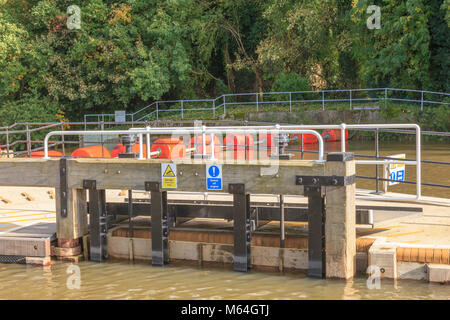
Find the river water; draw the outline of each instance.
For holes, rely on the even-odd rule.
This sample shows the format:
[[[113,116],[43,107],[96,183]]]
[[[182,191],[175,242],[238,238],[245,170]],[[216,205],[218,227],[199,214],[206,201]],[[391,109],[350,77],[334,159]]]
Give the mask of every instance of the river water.
[[[80,288],[69,288],[66,282],[73,285],[71,274],[67,274],[68,263],[57,262],[49,267],[37,267],[20,265],[0,264],[0,299],[450,299],[450,287],[418,281],[401,280],[396,282],[383,280],[380,289],[369,289],[365,277],[359,277],[351,282],[321,280],[308,278],[301,274],[283,274],[252,271],[246,274],[215,268],[203,268],[168,266],[162,268],[154,267],[148,264],[132,264],[120,262],[95,263],[87,262],[80,262]],[[450,166],[424,164],[422,168],[422,181],[450,185]],[[423,145],[422,157],[427,160],[450,161],[450,144],[435,143]],[[415,158],[415,143],[388,143],[380,142],[380,156],[388,156],[394,154],[405,153],[407,158]],[[350,142],[347,150],[360,154],[374,155],[374,145],[367,142]],[[423,195],[450,198],[450,189],[423,187]],[[414,193],[415,186],[401,184],[389,188],[388,191]],[[375,166],[357,166],[357,175],[374,176]],[[415,182],[415,166],[407,166],[406,180]],[[358,188],[374,189],[374,182],[358,179]],[[339,151],[340,144],[327,143],[326,147],[327,151]],[[316,155],[306,154],[304,159],[314,159]]]
[[[369,289],[365,278],[359,278],[347,283],[343,281],[314,279],[309,278],[302,274],[285,274],[250,271],[246,274],[218,268],[201,268],[170,266],[162,267],[153,267],[147,264],[133,264],[116,262],[110,263],[100,263],[84,262],[77,264],[80,268],[79,290],[67,269],[70,264],[58,262],[50,267],[36,267],[21,265],[10,265],[0,264],[0,299],[230,299],[234,300],[249,299],[397,299],[450,299],[450,286],[405,280],[395,282],[387,280],[381,280],[380,289]]]

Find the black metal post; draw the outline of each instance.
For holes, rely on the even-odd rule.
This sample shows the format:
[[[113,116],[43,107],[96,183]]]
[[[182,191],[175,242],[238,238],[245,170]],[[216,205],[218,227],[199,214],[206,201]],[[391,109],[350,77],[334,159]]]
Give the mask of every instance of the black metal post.
[[[89,191],[89,208],[90,220],[89,224],[90,240],[90,260],[100,262],[108,258],[107,247],[107,223],[106,200],[105,190],[97,190],[96,185],[96,180],[83,180],[83,187]]]
[[[68,192],[67,171],[67,162],[65,157],[61,157],[60,162],[59,160],[60,166],[60,215],[62,218],[66,218],[68,213]]]
[[[308,196],[308,272],[308,276],[312,277],[323,278],[325,277],[326,258],[325,245],[325,221],[324,200],[324,196],[322,193],[322,187],[317,187],[305,186],[305,196]]]
[[[247,272],[251,267],[251,236],[250,213],[250,195],[245,193],[245,184],[229,184],[229,193],[233,194],[233,209],[234,231],[234,271]]]
[[[128,190],[128,210],[129,228],[129,236],[130,238],[134,237],[133,220],[132,222],[133,214],[133,199],[132,190]]]
[[[375,155],[377,161],[379,157],[379,141],[378,132],[378,128],[376,128],[375,131]],[[379,169],[377,164],[376,167],[376,193],[379,193]]]
[[[280,247],[283,248],[285,247],[285,228],[284,223],[285,219],[284,200],[284,196],[281,194],[279,195],[280,199]]]
[[[167,191],[162,191],[161,186],[159,182],[145,182],[145,190],[151,192],[151,218],[152,230],[151,234],[152,238],[152,265],[157,266],[162,266],[165,264],[169,263],[169,254],[168,239],[169,235],[168,224],[168,214],[167,195]]]

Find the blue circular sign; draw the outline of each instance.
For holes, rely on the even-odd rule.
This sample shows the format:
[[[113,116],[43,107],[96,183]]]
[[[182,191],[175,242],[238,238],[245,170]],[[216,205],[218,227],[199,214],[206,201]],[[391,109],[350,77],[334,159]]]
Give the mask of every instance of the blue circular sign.
[[[216,166],[210,166],[209,170],[208,171],[209,175],[214,178],[218,176],[219,176],[220,172],[219,168]]]

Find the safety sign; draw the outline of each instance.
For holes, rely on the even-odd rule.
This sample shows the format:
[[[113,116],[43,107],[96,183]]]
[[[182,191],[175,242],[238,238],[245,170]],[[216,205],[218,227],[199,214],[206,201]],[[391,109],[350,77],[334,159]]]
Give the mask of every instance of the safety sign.
[[[394,182],[397,181],[405,181],[406,172],[405,169],[405,164],[390,164],[389,167],[389,180],[396,180],[394,181],[389,181],[389,186],[399,184],[399,182]],[[389,158],[405,159],[406,154],[396,154],[398,155],[393,155]]]
[[[161,166],[161,174],[162,188],[177,188],[177,173],[176,164],[172,163],[162,163]]]
[[[222,190],[223,188],[222,171],[222,165],[220,164],[209,164],[207,165],[206,166],[206,189],[209,190]]]

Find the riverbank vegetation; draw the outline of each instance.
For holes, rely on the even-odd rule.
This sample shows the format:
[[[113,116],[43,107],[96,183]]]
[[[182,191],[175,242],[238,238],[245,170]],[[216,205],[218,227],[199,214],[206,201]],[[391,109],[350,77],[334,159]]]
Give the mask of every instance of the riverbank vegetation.
[[[210,98],[226,93],[357,88],[368,87],[391,87],[449,92],[450,36],[450,0],[287,0],[223,0],[219,1],[189,0],[174,1],[138,0],[111,1],[107,0],[22,0],[0,0],[0,125],[9,125],[15,122],[38,121],[82,120],[84,114],[125,110],[132,112],[155,100]],[[448,111],[443,107],[438,107],[418,118],[430,124],[430,129],[448,131]],[[367,13],[368,5],[378,5],[382,11],[380,29],[368,29],[367,22],[373,13]],[[78,20],[77,11],[67,9],[74,4],[80,8],[79,28],[70,24]],[[395,113],[396,109],[382,111]]]

